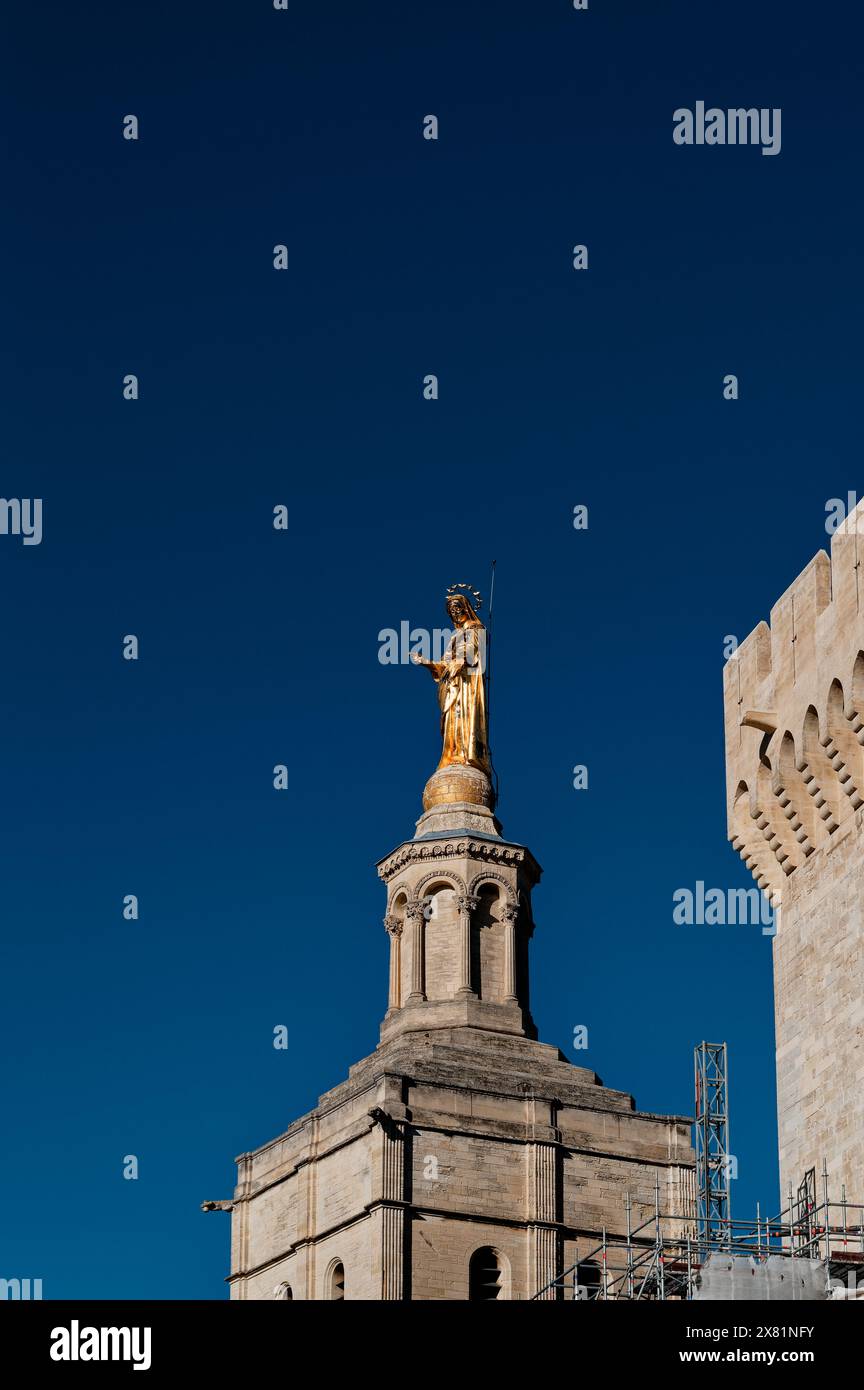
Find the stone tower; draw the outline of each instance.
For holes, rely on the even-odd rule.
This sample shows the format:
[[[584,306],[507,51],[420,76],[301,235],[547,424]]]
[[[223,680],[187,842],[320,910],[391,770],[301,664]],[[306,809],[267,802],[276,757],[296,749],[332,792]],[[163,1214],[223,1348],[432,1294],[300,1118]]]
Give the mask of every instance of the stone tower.
[[[570,1064],[556,1047],[538,1043],[529,1005],[528,943],[534,931],[532,893],[542,871],[528,848],[503,837],[486,780],[469,770],[439,770],[429,782],[415,835],[383,858],[377,869],[386,889],[385,925],[390,941],[389,996],[378,1049],[350,1069],[349,1076],[277,1138],[238,1159],[238,1182],[232,1202],[213,1204],[232,1210],[232,1299],[528,1300],[599,1244],[602,1228],[623,1233],[628,1192],[635,1223],[653,1211],[657,1182],[664,1211],[691,1213],[695,1193],[688,1119],[637,1112],[630,1095],[604,1087],[592,1071]]]
[[[762,621],[725,666],[725,728],[729,837],[776,911],[773,947],[781,1196],[798,1187],[808,1171],[827,1163],[831,1201],[839,1201],[844,1183],[849,1202],[864,1200],[864,938],[862,926],[864,781],[864,638],[864,503],[859,505],[832,537],[830,558],[820,550],[772,608],[769,625]]]

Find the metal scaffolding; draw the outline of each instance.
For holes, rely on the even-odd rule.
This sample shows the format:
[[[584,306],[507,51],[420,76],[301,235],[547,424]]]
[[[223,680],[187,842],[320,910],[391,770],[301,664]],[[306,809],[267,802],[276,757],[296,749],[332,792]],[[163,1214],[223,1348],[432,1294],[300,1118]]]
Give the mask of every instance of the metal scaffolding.
[[[694,1049],[695,1077],[695,1136],[697,1195],[697,1227],[700,1240],[713,1239],[717,1234],[726,1231],[731,1212],[729,1183],[732,1158],[729,1149],[728,1062],[726,1043],[716,1044],[704,1042]]]
[[[828,1168],[823,1164],[822,1178],[823,1196],[817,1205],[814,1191],[812,1203],[790,1193],[789,1204],[774,1217],[762,1218],[758,1211],[754,1222],[718,1218],[712,1233],[698,1234],[692,1214],[661,1212],[659,1182],[655,1184],[654,1211],[634,1226],[633,1205],[628,1195],[623,1214],[623,1232],[611,1233],[604,1228],[601,1242],[581,1256],[578,1262],[535,1294],[536,1299],[554,1289],[559,1298],[591,1300],[689,1300],[697,1293],[706,1259],[713,1252],[729,1256],[744,1256],[763,1264],[769,1256],[823,1261],[827,1278],[844,1283],[864,1272],[864,1205],[849,1203],[843,1186],[840,1201],[828,1201]]]
[[[773,1257],[823,1262],[827,1280],[857,1285],[859,1271],[864,1277],[864,1205],[848,1203],[844,1185],[839,1202],[830,1200],[827,1161],[822,1160],[821,1199],[817,1201],[816,1173],[810,1168],[794,1194],[790,1185],[787,1205],[774,1217],[762,1219],[758,1204],[755,1221],[732,1220],[729,1189],[733,1159],[729,1151],[728,1065],[726,1044],[702,1043],[694,1049],[696,1100],[694,1146],[696,1154],[696,1197],[692,1211],[673,1213],[661,1211],[659,1177],[655,1179],[653,1212],[642,1202],[635,1225],[633,1199],[627,1195],[619,1231],[612,1233],[604,1226],[600,1243],[533,1296],[588,1300],[689,1300],[698,1294],[706,1261],[712,1255],[750,1258],[758,1266]]]

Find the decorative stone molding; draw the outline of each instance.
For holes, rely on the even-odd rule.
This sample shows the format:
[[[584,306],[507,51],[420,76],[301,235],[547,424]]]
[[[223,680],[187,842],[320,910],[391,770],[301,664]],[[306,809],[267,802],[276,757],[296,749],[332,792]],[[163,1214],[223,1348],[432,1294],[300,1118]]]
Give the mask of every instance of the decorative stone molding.
[[[466,887],[463,878],[449,866],[445,869],[425,873],[416,883],[413,888],[413,896],[418,899],[423,898],[423,891],[428,884],[436,882],[445,882],[457,895],[466,893]]]
[[[410,884],[406,881],[402,881],[397,884],[391,886],[389,889],[387,910],[388,914],[392,914],[395,906],[401,895],[407,902],[412,896],[412,892]]]
[[[503,875],[484,869],[476,874],[469,882],[468,893],[476,894],[479,888],[488,882],[497,886],[502,890],[502,896],[512,902],[516,902],[516,894],[511,884]]]
[[[377,865],[379,877],[388,884],[400,870],[413,863],[430,862],[445,863],[449,860],[469,858],[488,863],[519,867],[526,873],[532,886],[538,881],[541,873],[540,867],[529,851],[523,847],[502,842],[479,840],[468,837],[456,839],[425,842],[415,841],[405,842]]]

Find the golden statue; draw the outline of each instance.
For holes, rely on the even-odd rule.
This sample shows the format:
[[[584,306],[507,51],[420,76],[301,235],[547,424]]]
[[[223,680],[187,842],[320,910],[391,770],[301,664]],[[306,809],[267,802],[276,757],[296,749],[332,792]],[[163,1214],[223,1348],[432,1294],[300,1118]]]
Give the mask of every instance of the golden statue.
[[[486,677],[487,632],[476,613],[483,599],[473,590],[474,604],[467,597],[468,585],[454,585],[449,588],[446,604],[447,612],[454,629],[441,661],[430,660],[417,653],[412,654],[416,664],[427,666],[437,684],[441,719],[442,753],[438,767],[424,793],[424,806],[450,801],[479,802],[490,806],[495,801],[492,792],[492,770],[488,740],[488,715]],[[465,775],[439,776],[443,770],[465,768]]]

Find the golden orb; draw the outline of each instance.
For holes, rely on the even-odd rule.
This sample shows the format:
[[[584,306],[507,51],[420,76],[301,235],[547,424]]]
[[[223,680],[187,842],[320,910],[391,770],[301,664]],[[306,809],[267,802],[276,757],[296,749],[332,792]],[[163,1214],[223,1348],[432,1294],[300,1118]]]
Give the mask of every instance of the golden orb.
[[[423,795],[423,807],[425,812],[437,806],[457,804],[468,804],[494,808],[495,798],[493,787],[486,773],[470,765],[450,764],[436,770],[427,783]]]

